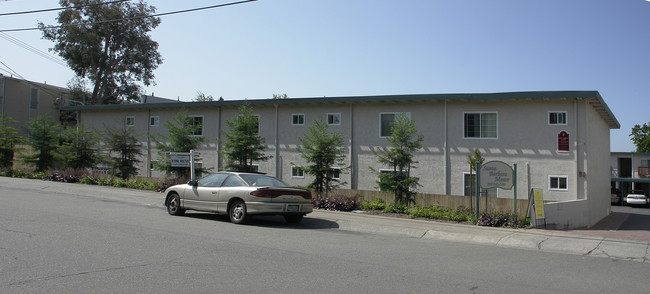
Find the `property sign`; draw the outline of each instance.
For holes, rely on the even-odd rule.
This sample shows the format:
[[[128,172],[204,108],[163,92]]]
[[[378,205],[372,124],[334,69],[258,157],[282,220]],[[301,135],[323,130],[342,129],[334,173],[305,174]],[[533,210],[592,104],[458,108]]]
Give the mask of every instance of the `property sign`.
[[[569,134],[565,131],[561,131],[558,135],[558,151],[569,151],[570,149],[570,143]]]
[[[186,152],[171,152],[170,155],[170,161],[171,167],[190,167],[190,153]]]
[[[513,186],[513,169],[507,164],[503,162],[499,161],[491,161],[484,164],[480,167],[480,186],[485,189],[497,187],[503,189],[510,190]]]
[[[535,212],[535,216],[538,220],[539,219],[545,218],[543,202],[542,191],[540,190],[534,190],[534,196]]]

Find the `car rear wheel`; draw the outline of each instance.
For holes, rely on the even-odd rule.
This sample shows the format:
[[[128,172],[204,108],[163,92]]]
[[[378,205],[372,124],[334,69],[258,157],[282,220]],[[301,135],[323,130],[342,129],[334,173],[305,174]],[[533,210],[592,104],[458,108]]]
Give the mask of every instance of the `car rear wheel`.
[[[171,194],[167,204],[167,210],[170,215],[176,215],[176,216],[184,214],[185,210],[181,208],[180,203],[180,198],[178,194],[174,193],[172,194]]]
[[[230,205],[229,212],[229,216],[232,223],[239,224],[243,224],[247,222],[249,218],[249,216],[247,213],[247,209],[245,203],[241,200],[236,200]]]
[[[301,222],[304,216],[305,215],[284,215],[285,221],[288,223],[293,224],[297,224]]]

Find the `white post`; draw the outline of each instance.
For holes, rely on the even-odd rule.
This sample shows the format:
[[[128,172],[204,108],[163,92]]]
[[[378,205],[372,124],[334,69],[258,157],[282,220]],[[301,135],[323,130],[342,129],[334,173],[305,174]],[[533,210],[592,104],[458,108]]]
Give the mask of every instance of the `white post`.
[[[190,150],[190,173],[191,179],[189,180],[195,180],[195,175],[194,158],[194,150]]]

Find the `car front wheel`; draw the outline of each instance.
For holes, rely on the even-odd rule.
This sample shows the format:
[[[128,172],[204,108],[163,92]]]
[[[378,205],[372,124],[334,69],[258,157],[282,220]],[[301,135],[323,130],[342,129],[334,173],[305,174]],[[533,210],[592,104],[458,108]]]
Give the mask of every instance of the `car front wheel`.
[[[174,193],[172,194],[171,194],[167,204],[167,210],[170,215],[176,215],[176,216],[184,214],[185,210],[181,208],[180,203],[180,198],[178,194]]]
[[[247,222],[249,217],[246,206],[244,202],[240,200],[237,200],[231,204],[229,211],[229,216],[232,223],[239,224],[243,224]]]

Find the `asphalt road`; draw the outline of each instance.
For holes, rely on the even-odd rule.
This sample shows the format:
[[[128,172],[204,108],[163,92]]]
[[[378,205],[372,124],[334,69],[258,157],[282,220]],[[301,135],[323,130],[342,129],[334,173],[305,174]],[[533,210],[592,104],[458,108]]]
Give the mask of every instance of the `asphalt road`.
[[[402,236],[360,233],[340,230],[335,222],[308,216],[299,226],[288,225],[279,217],[258,218],[250,225],[232,225],[226,217],[200,213],[191,213],[183,217],[168,216],[161,203],[161,194],[98,187],[53,183],[51,187],[31,187],[28,181],[2,179],[0,186],[0,293],[219,293],[228,292],[249,293],[600,293],[647,293],[650,285],[646,278],[650,272],[646,263],[459,243],[430,239],[406,238]]]

